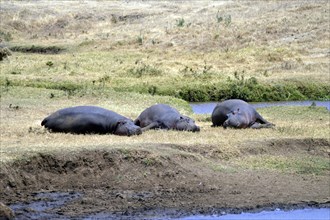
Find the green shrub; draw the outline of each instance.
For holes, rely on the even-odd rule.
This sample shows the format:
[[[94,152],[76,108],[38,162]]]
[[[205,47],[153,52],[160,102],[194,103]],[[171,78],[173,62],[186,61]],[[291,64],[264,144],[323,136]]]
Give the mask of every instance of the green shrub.
[[[11,51],[6,47],[2,48],[0,48],[0,61],[4,60],[4,58],[8,58],[7,57],[12,55]]]
[[[183,27],[185,22],[184,18],[180,18],[176,20],[176,25],[179,27]]]
[[[131,76],[138,78],[142,77],[143,76],[157,76],[162,75],[162,71],[159,69],[151,65],[146,64],[142,63],[135,67],[131,68],[127,71],[128,75]]]
[[[49,67],[51,67],[55,64],[51,61],[47,61],[49,62],[46,62],[46,65]]]
[[[64,48],[57,46],[43,46],[33,45],[31,46],[14,46],[10,47],[11,50],[17,52],[28,53],[32,53],[49,54],[57,54],[65,50]]]

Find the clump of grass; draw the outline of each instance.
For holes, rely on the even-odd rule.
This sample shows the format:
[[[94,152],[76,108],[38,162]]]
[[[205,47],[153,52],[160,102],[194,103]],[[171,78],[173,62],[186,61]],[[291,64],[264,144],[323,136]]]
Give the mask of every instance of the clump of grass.
[[[46,65],[49,67],[51,67],[55,64],[51,61],[47,61],[49,62],[46,62]]]
[[[17,52],[28,53],[32,53],[49,54],[57,54],[65,50],[63,47],[57,46],[46,46],[36,45],[33,45],[29,46],[14,46],[10,47],[11,50]]]
[[[142,77],[143,76],[158,76],[162,75],[163,71],[157,68],[152,65],[147,64],[143,63],[139,64],[138,65],[138,66],[131,68],[127,71],[128,75],[131,76],[138,78]]]
[[[142,160],[142,164],[144,164],[146,166],[153,166],[157,164],[158,163],[160,163],[154,158],[151,157],[147,157]]]
[[[141,45],[143,44],[143,37],[142,36],[138,36],[136,41],[137,41],[138,44]]]
[[[25,81],[11,80],[7,79],[3,80],[0,77],[0,85],[4,86],[6,91],[8,91],[11,86],[22,86],[26,87],[43,88],[50,89],[61,90],[67,93],[69,97],[73,95],[79,91],[83,91],[85,87],[84,85],[71,82],[67,81],[59,82],[36,81],[32,80],[33,81]]]
[[[13,37],[11,33],[9,32],[5,32],[0,30],[0,38],[4,39],[4,41],[8,41],[6,42],[11,41],[13,40]]]
[[[183,27],[185,23],[185,22],[184,18],[180,18],[176,20],[176,25],[179,27]]]
[[[195,78],[202,79],[211,79],[213,74],[212,70],[211,72],[212,66],[213,65],[208,65],[204,59],[204,64],[201,68],[197,68],[186,66],[181,70],[180,69],[180,73],[182,73],[184,77],[188,77],[191,76]]]
[[[224,21],[224,25],[227,27],[230,26],[230,25],[232,21],[231,15],[222,15],[219,10],[216,15],[217,24],[218,23],[222,23],[220,22]]]
[[[0,61],[4,60],[6,57],[7,59],[7,57],[12,55],[11,51],[6,47],[2,48],[0,48]]]

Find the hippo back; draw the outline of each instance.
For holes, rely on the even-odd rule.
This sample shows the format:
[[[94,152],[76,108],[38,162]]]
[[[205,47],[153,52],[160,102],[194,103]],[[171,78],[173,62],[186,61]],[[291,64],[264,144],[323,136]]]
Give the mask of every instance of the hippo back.
[[[47,128],[55,132],[67,132],[80,134],[89,133],[100,133],[98,134],[112,133],[120,135],[128,135],[132,132],[126,130],[133,130],[138,129],[131,120],[119,114],[109,110],[102,108],[94,106],[77,106],[59,110],[44,119],[41,124]],[[117,129],[121,125],[127,128],[124,133],[124,129]]]
[[[140,125],[140,127],[145,127],[152,123],[153,122],[160,122],[163,124],[161,125],[163,128],[170,127],[172,123],[173,125],[180,116],[180,113],[175,109],[170,106],[163,104],[156,104],[146,109],[140,114],[138,118]]]
[[[238,108],[240,112],[244,112],[246,114],[250,115],[249,118],[255,115],[256,113],[255,109],[250,105],[244,101],[243,100],[235,99],[230,99],[217,104],[212,113],[212,120],[213,126],[222,126],[224,122],[228,119],[228,114],[229,114],[238,110]],[[253,120],[252,117],[251,120]]]
[[[212,120],[213,126],[218,126],[242,128],[252,127],[253,128],[265,128],[274,126],[267,121],[249,104],[242,100],[236,99],[230,99],[232,100],[227,100],[220,103],[216,106],[212,113]]]
[[[194,120],[186,116],[181,115],[176,109],[168,105],[164,104],[156,104],[144,110],[135,121],[135,124],[143,128],[147,127],[147,129],[155,128],[166,129],[184,130],[191,131],[199,131],[199,127],[195,125]]]

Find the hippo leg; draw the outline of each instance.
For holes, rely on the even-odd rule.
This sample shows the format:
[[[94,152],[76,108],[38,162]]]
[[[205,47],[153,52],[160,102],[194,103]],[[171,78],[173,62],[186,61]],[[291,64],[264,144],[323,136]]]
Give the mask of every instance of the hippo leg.
[[[141,129],[142,131],[143,132],[150,129],[159,128],[159,123],[157,122],[152,122],[152,123],[145,127],[144,127]]]
[[[262,124],[272,124],[266,120],[257,112],[255,113],[256,121]]]
[[[257,122],[256,122],[250,126],[251,128],[256,129],[266,128],[270,128],[274,127],[274,124],[271,123],[261,124]]]
[[[135,121],[133,122],[135,125],[140,126],[140,120],[139,119],[135,119],[137,120],[133,120]]]

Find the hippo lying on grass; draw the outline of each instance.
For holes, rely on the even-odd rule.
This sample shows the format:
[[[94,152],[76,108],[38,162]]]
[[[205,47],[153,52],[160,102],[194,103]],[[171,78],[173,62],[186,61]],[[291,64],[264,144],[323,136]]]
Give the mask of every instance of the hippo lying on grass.
[[[225,128],[229,127],[236,128],[257,128],[255,129],[262,128],[269,128],[275,125],[267,121],[249,104],[242,100],[236,99],[230,99],[232,100],[227,100],[216,105],[215,109],[213,111],[212,116],[212,120],[213,126],[222,126]]]
[[[128,136],[141,134],[142,132],[140,127],[135,125],[132,120],[125,117],[112,111],[102,108],[94,106],[78,106],[76,107],[65,108],[55,112],[46,118],[42,121],[41,125],[44,126],[54,132],[59,132],[81,134],[93,133],[100,134],[106,134],[108,133],[118,135]]]
[[[182,115],[175,109],[168,105],[162,104],[156,104],[144,110],[134,122],[136,125],[141,127],[143,131],[150,129],[169,129],[187,131],[191,131],[193,132],[200,131],[200,128],[196,125],[194,120],[186,116]]]

